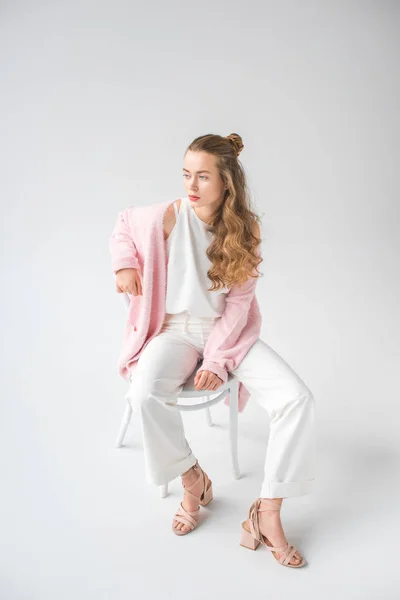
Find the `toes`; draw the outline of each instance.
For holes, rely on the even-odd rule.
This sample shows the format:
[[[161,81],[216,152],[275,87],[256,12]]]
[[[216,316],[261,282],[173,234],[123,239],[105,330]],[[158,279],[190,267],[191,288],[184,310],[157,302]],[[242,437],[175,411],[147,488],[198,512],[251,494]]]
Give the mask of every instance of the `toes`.
[[[296,565],[300,563],[301,561],[296,558],[296,555],[294,555],[289,562],[289,564]],[[278,553],[277,557],[278,561],[280,559],[282,555],[279,555]]]
[[[187,532],[189,528],[185,525],[179,521],[173,520],[173,527],[177,530],[182,530],[183,532]]]
[[[298,552],[297,551],[290,561],[290,564],[299,564],[301,562],[301,558]]]

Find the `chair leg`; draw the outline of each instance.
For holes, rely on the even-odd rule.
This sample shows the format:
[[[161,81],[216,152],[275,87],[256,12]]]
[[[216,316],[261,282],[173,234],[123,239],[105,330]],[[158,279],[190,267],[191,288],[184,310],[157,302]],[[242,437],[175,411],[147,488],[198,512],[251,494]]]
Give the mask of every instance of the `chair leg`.
[[[160,490],[160,494],[161,498],[165,498],[168,494],[168,483],[159,486]]]
[[[125,436],[127,429],[129,425],[132,413],[132,408],[129,400],[127,400],[127,404],[125,410],[118,435],[116,440],[115,447],[118,448],[122,446],[123,440]]]
[[[209,427],[211,427],[213,424],[210,409],[210,407],[206,407],[204,410],[205,412],[206,422]],[[206,402],[207,402],[208,397],[203,397],[203,401]]]
[[[231,381],[229,405],[229,426],[230,446],[233,470],[233,472],[235,479],[240,479],[240,472],[238,460],[238,381]]]

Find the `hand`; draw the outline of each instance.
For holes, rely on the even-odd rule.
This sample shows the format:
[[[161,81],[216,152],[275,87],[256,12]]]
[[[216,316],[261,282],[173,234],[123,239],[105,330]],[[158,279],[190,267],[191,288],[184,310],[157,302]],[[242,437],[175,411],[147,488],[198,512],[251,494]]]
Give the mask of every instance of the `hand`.
[[[131,294],[135,296],[142,295],[142,287],[140,278],[138,270],[133,268],[125,268],[117,271],[116,276],[116,289],[118,293],[122,293],[126,292]]]
[[[197,390],[204,389],[212,390],[216,390],[223,382],[217,375],[212,372],[208,370],[203,370],[196,374],[194,378],[194,383]]]

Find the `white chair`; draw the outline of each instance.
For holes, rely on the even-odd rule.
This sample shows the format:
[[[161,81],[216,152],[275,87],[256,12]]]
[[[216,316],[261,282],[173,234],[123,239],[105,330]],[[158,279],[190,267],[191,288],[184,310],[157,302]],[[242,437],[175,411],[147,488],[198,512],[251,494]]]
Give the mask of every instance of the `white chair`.
[[[197,398],[201,401],[195,403],[183,404],[177,402],[176,407],[182,411],[186,411],[205,410],[206,421],[208,426],[212,426],[210,407],[225,399],[228,394],[230,395],[229,406],[229,429],[230,451],[232,461],[233,473],[235,479],[240,479],[240,473],[238,459],[238,381],[229,373],[228,378],[226,383],[221,385],[217,390],[195,390],[194,378],[199,366],[197,364],[194,370],[186,381],[184,386],[178,398]],[[133,410],[128,398],[127,403],[116,441],[116,448],[120,448],[123,444],[124,438],[130,422]],[[160,486],[160,494],[163,499],[168,495],[168,483]],[[130,299],[129,294],[125,293],[121,295],[127,309],[130,303]],[[214,399],[210,397],[217,395]]]

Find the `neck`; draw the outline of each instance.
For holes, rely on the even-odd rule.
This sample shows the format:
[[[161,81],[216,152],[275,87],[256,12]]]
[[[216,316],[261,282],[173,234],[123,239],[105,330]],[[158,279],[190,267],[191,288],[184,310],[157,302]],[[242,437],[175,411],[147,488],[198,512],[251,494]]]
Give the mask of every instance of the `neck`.
[[[221,202],[213,202],[207,206],[196,208],[195,206],[191,206],[198,218],[210,226],[213,218],[218,207],[220,206]]]

